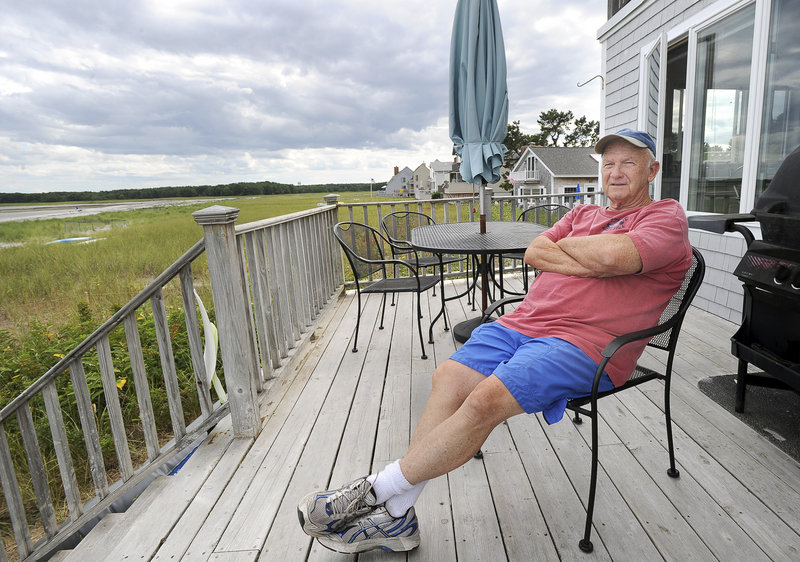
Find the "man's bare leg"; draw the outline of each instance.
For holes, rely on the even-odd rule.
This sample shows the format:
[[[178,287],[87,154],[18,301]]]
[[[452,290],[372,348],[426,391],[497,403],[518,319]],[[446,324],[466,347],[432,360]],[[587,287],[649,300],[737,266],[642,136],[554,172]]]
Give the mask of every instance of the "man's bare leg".
[[[450,363],[460,365],[451,360],[443,372],[437,369],[437,377],[442,380],[434,382],[434,388],[424,411],[408,452],[400,461],[400,467],[406,480],[413,485],[447,473],[468,461],[479,449],[494,427],[505,420],[524,411],[500,380],[494,376],[486,377],[477,373],[483,379],[476,384],[471,384],[478,379],[465,371],[458,389],[456,370]]]
[[[486,379],[485,375],[451,359],[447,359],[436,368],[432,378],[432,389],[422,413],[412,434],[410,448],[448,417],[455,413],[476,386]]]

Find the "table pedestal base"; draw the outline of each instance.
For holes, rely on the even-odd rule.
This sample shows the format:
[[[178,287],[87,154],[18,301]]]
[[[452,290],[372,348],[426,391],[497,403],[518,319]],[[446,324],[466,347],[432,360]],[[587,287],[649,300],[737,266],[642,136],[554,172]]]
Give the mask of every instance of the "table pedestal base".
[[[474,318],[463,321],[453,327],[453,332],[455,340],[460,343],[465,343],[469,338],[474,329],[481,324],[481,317]]]

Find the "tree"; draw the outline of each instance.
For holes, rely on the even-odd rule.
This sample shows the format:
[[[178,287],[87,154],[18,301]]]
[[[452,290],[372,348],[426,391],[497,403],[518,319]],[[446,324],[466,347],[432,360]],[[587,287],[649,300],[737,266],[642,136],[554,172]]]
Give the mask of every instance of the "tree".
[[[508,150],[504,158],[503,167],[510,169],[520,157],[525,147],[535,143],[534,135],[529,135],[525,134],[520,130],[519,121],[513,121],[507,128],[507,133],[503,143]]]
[[[599,121],[589,120],[584,116],[574,120],[573,129],[565,138],[564,146],[592,146],[596,144],[599,139]]]
[[[560,111],[556,109],[552,109],[541,113],[538,122],[540,129],[540,140],[543,141],[541,146],[558,146],[560,138],[567,134],[570,123],[573,119],[574,115],[572,111]]]
[[[505,156],[503,166],[507,170],[503,175],[503,181],[499,186],[507,190],[511,190],[512,186],[508,179],[509,172],[523,154],[525,147],[530,145],[539,146],[558,146],[561,140],[561,146],[573,147],[578,146],[593,146],[599,139],[599,122],[587,119],[584,115],[576,119],[572,111],[560,111],[556,109],[541,112],[537,121],[541,132],[530,134],[526,134],[521,131],[519,121],[514,121],[507,126],[507,133],[504,144],[508,150]]]

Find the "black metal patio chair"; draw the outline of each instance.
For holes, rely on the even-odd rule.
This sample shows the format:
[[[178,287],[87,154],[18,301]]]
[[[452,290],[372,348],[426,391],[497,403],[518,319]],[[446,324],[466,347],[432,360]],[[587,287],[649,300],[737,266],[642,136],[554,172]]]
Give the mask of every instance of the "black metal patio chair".
[[[664,405],[669,461],[668,476],[675,478],[680,476],[675,464],[670,407],[670,387],[673,361],[681,326],[687,311],[702,282],[705,271],[705,262],[699,251],[693,247],[691,265],[680,288],[671,299],[662,314],[657,325],[651,328],[617,336],[602,351],[603,358],[596,371],[591,395],[570,399],[567,404],[567,409],[575,413],[573,422],[582,423],[581,413],[592,420],[591,437],[591,472],[584,537],[578,542],[583,552],[592,552],[593,545],[590,539],[598,471],[598,400],[655,379],[664,380]],[[663,369],[658,371],[639,365],[625,384],[605,392],[598,391],[599,382],[607,364],[618,350],[629,343],[648,339],[648,347],[663,351],[666,355]],[[523,300],[521,296],[511,296],[495,302],[486,310],[482,319],[485,323],[492,320],[492,315],[504,305]]]
[[[526,221],[550,227],[568,212],[570,208],[564,205],[556,204],[544,204],[530,207],[521,213],[517,218],[518,221]],[[524,261],[524,252],[518,253],[504,254],[503,258],[523,262],[523,280],[524,292],[523,294],[527,292],[529,285],[529,266]],[[513,291],[507,291],[513,294]]]
[[[391,244],[392,253],[395,258],[409,261],[417,265],[418,269],[426,268],[439,269],[441,277],[441,290],[444,291],[444,265],[467,260],[464,256],[450,256],[439,254],[425,254],[414,249],[411,244],[411,232],[414,228],[436,224],[435,220],[429,215],[414,211],[396,211],[385,215],[381,221],[381,226]]]
[[[414,263],[386,256],[390,243],[379,231],[365,224],[354,222],[340,222],[334,226],[334,233],[350,264],[355,278],[358,302],[358,318],[353,340],[353,352],[356,352],[362,307],[361,294],[382,293],[380,329],[383,329],[387,293],[411,292],[417,294],[417,321],[423,360],[427,358],[424,345],[421,320],[423,316],[420,301],[421,293],[434,287],[440,282],[439,275],[419,276],[418,267]],[[444,313],[444,293],[441,292],[442,309],[432,321],[429,335],[432,342],[433,323]]]

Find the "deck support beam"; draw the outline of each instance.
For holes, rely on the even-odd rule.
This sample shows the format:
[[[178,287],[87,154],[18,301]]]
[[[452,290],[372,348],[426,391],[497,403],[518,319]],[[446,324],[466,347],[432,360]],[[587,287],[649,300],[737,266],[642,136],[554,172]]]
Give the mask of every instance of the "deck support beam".
[[[245,277],[241,264],[234,225],[240,209],[216,205],[192,213],[196,222],[203,227],[207,258],[223,365],[234,433],[238,437],[252,438],[257,436],[260,426],[257,392],[257,375],[254,371],[256,360],[253,350],[249,319],[250,312],[244,287]]]

